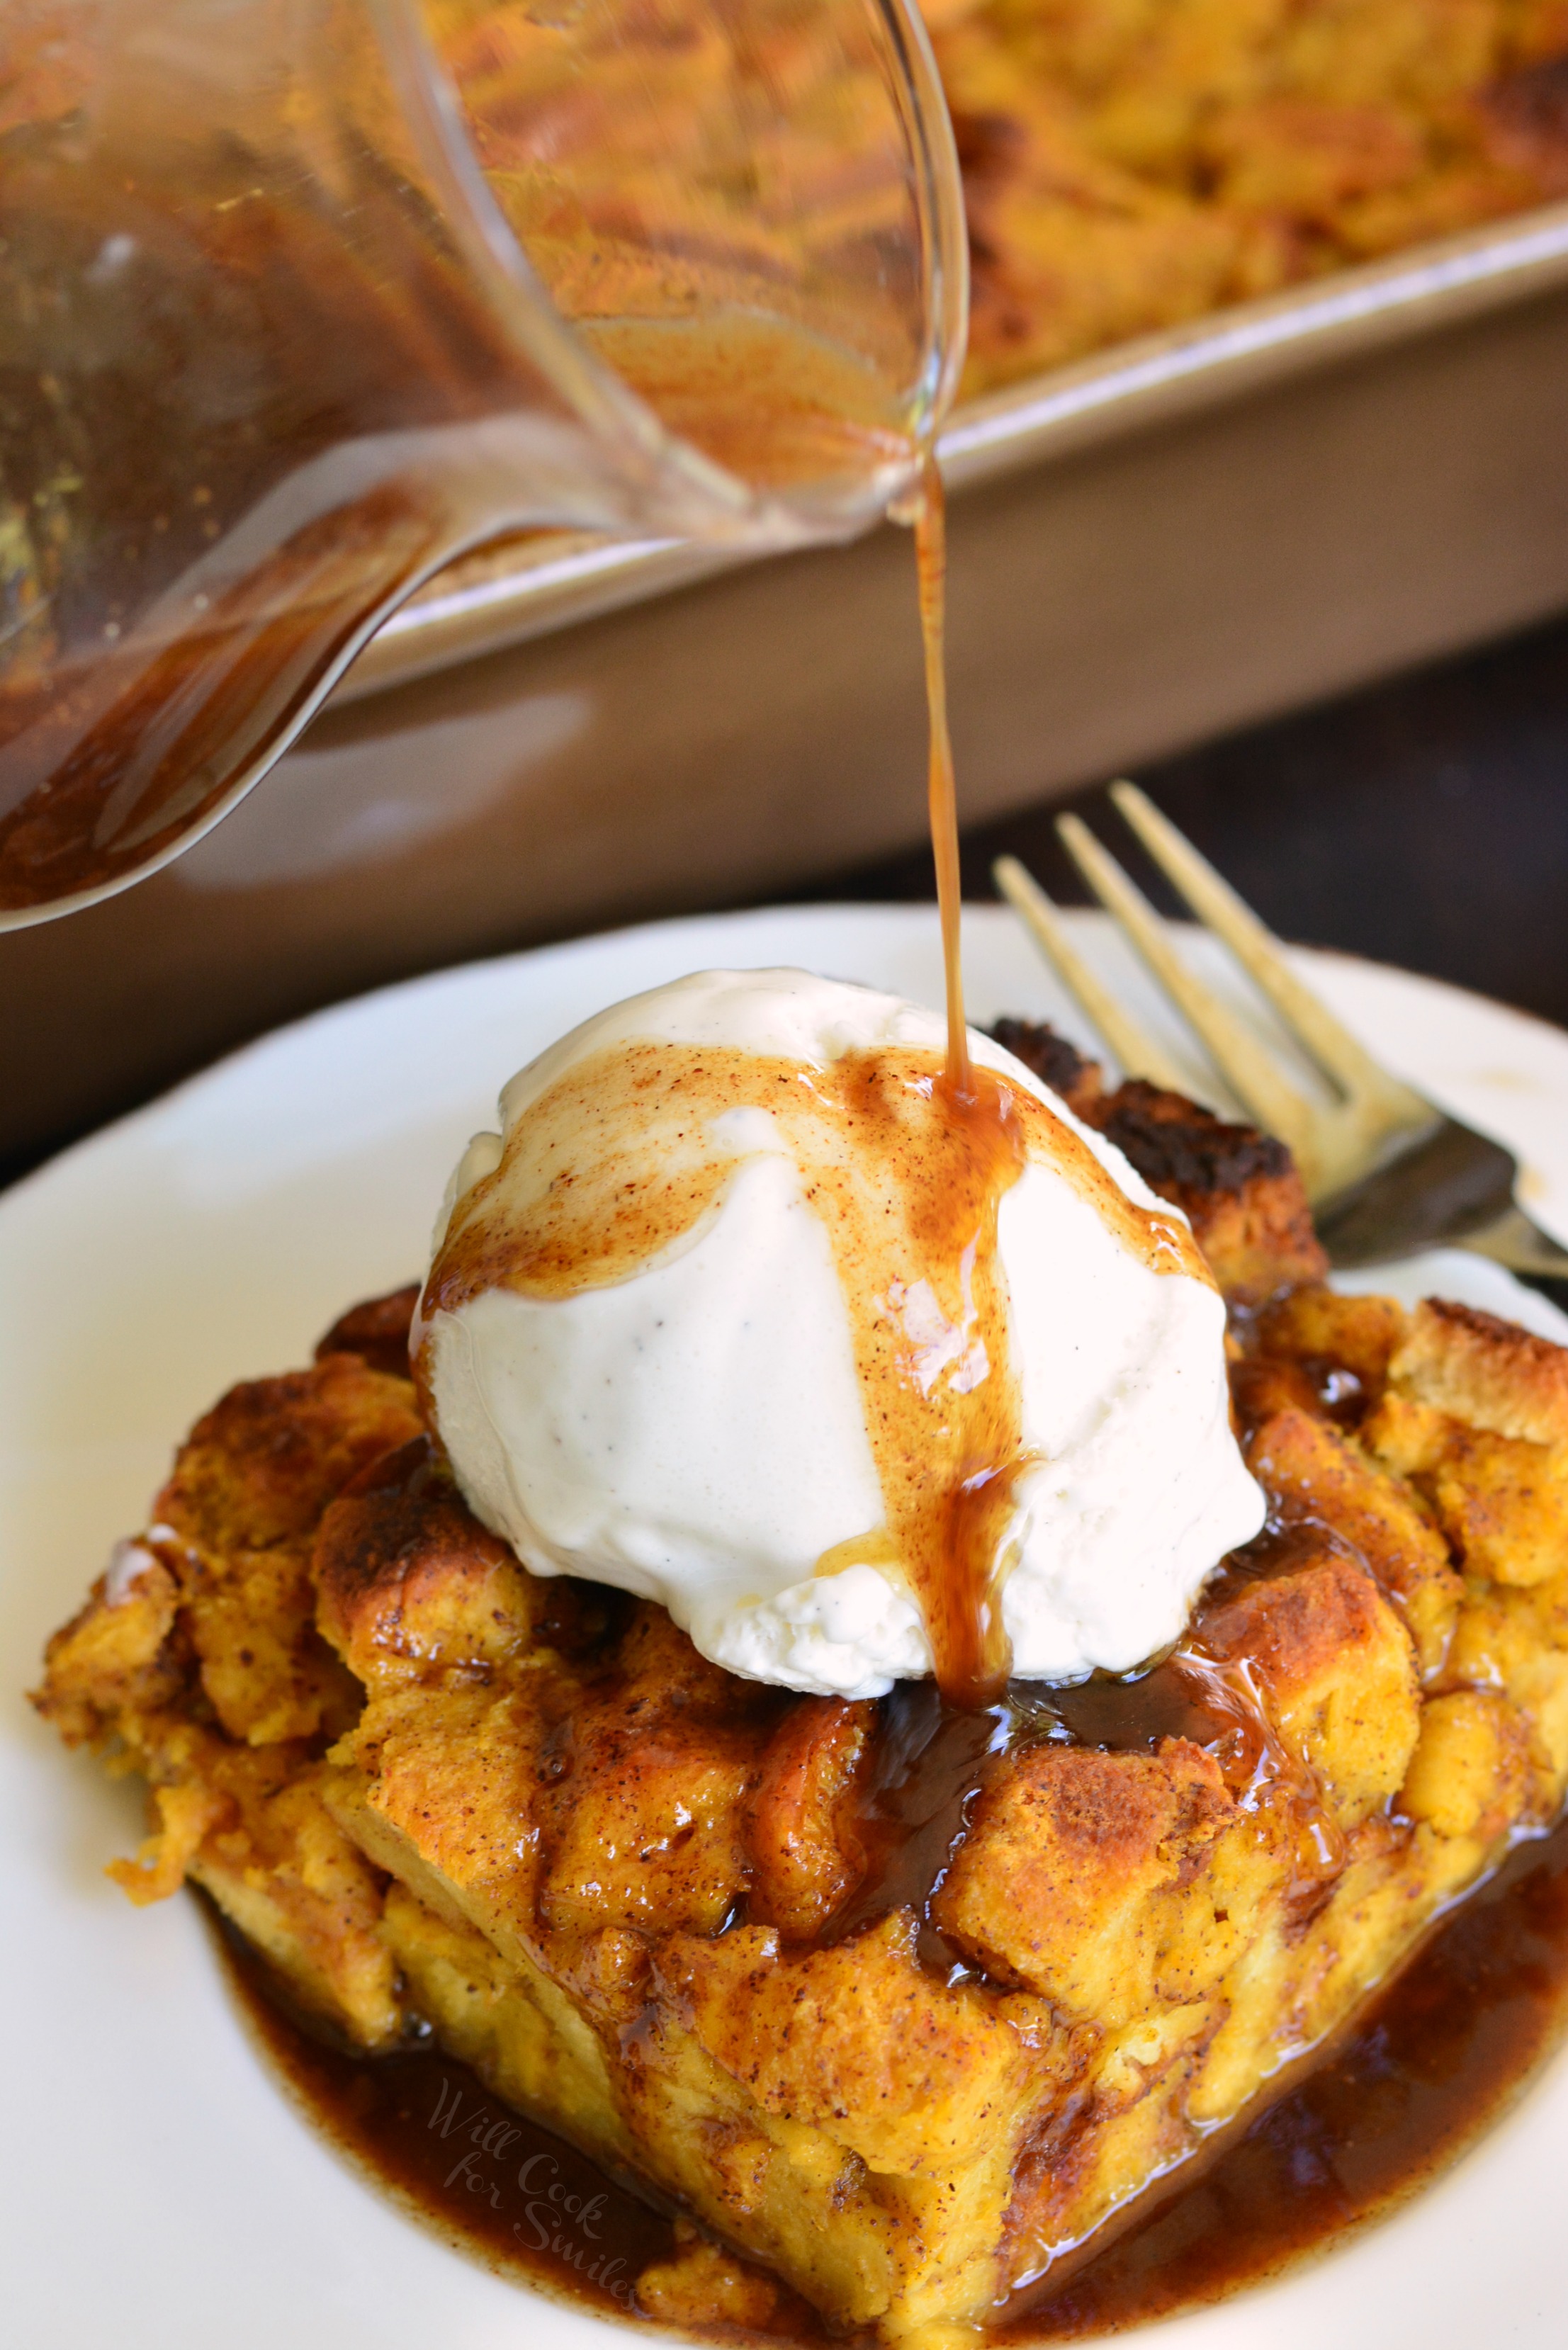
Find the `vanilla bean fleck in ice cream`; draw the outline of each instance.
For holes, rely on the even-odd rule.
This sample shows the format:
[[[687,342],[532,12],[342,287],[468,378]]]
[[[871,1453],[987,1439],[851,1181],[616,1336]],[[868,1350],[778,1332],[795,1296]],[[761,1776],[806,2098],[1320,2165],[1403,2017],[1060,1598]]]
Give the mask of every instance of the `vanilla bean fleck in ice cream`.
[[[936,1015],[893,996],[794,971],[701,973],[620,1003],[583,1024],[514,1077],[501,1097],[502,1132],[474,1138],[449,1186],[416,1326],[416,1366],[432,1420],[469,1505],[537,1575],[580,1574],[663,1603],[704,1654],[738,1673],[808,1690],[865,1698],[932,1669],[942,1546],[961,1523],[982,1524],[1015,1673],[1057,1679],[1135,1668],[1181,1632],[1197,1590],[1222,1554],[1259,1531],[1265,1509],[1231,1430],[1220,1300],[1182,1218],[1002,1047],[972,1033],[972,1060],[999,1084],[1017,1159],[992,1196],[965,1170],[962,1129],[942,1122],[943,1027]]]

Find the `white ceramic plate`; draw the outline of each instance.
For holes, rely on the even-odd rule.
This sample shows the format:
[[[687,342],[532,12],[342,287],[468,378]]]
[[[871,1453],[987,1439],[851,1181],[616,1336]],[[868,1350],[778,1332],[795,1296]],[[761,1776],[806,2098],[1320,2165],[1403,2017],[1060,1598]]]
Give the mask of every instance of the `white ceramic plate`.
[[[796,962],[940,1002],[936,921],[927,909],[827,907],[673,922],[472,967],[369,996],[279,1033],[75,1149],[0,1200],[0,2010],[8,2041],[0,2140],[4,2332],[22,2350],[485,2350],[526,2340],[552,2350],[614,2350],[625,2334],[494,2278],[420,2232],[338,2162],[264,2071],[230,2008],[197,1915],[183,1899],[136,1912],[100,1873],[141,1834],[139,1794],[64,1751],[20,1700],[47,1632],[76,1607],[117,1535],[140,1524],[178,1433],[234,1378],[296,1364],[343,1305],[416,1274],[444,1177],[471,1129],[492,1119],[497,1086],[547,1041],[609,1000],[703,965]],[[1568,2064],[1560,2063],[1483,2147],[1397,2218],[1312,2270],[1164,2330],[1169,2350],[1446,2350],[1479,2341],[1556,2350],[1568,2323],[1568,2234],[1559,2207],[1568,2160]],[[1439,1099],[1520,1150],[1534,1212],[1568,1241],[1568,1035],[1449,988],[1343,957],[1310,956],[1303,965],[1368,1045]],[[980,909],[967,921],[966,960],[973,1015],[1032,1013],[1084,1033],[1008,916]],[[1083,916],[1088,943],[1109,964],[1120,952],[1096,916]]]

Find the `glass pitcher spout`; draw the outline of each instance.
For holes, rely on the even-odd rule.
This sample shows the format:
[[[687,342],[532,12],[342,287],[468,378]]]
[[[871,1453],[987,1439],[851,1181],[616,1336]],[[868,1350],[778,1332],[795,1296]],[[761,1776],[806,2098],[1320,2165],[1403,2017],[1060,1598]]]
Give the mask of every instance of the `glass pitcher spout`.
[[[387,613],[447,561],[495,535],[549,525],[780,548],[864,529],[907,488],[951,395],[962,353],[966,254],[956,159],[929,47],[907,0],[7,0],[0,106],[0,928],[37,920],[121,889],[201,836],[267,770]]]

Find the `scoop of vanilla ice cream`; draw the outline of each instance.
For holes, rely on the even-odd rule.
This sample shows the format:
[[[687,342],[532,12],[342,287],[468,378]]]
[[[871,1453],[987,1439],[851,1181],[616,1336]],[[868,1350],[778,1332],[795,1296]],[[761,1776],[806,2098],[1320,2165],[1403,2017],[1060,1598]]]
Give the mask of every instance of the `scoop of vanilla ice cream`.
[[[740,1674],[810,1691],[867,1698],[932,1667],[922,1617],[875,1538],[885,1513],[857,1374],[854,1336],[831,1243],[758,1079],[758,1097],[711,1119],[707,1141],[733,1162],[711,1213],[628,1277],[566,1295],[529,1295],[498,1279],[452,1310],[428,1307],[420,1339],[423,1378],[441,1437],[469,1506],[535,1574],[581,1574],[662,1603],[704,1654]],[[1018,1675],[1063,1679],[1135,1668],[1180,1633],[1198,1589],[1222,1554],[1259,1531],[1265,1503],[1241,1458],[1230,1420],[1220,1297],[1191,1274],[1155,1271],[1117,1237],[1091,1201],[1049,1159],[1033,1155],[999,1205],[998,1250],[1011,1300],[1010,1351],[1033,1464],[1019,1477],[1003,1614]],[[701,973],[622,1003],[580,1026],[514,1078],[500,1098],[504,1135],[512,1137],[550,1088],[588,1056],[648,1045],[698,1045],[819,1070],[846,1054],[945,1046],[940,1018],[894,996],[794,971]],[[475,1215],[503,1264],[510,1210],[503,1135],[474,1138],[448,1188],[432,1263],[459,1204],[483,1178],[495,1178]],[[1083,1139],[1126,1195],[1174,1219],[1115,1147],[1085,1128],[1012,1055],[971,1032],[972,1057],[1043,1102]],[[918,1322],[919,1298],[904,1297],[903,1323]]]

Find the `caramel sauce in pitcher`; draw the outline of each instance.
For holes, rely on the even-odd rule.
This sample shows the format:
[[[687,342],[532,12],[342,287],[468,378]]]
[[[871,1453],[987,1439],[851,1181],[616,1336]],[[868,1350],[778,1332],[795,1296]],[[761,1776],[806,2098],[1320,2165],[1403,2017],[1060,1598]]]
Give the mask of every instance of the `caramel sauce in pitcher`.
[[[326,226],[234,172],[204,186],[163,187],[128,172],[116,193],[119,252],[106,264],[93,196],[118,176],[109,154],[80,167],[79,218],[19,160],[0,188],[0,409],[6,442],[0,525],[0,910],[43,910],[136,874],[201,829],[284,738],[372,621],[474,528],[473,480],[462,481],[451,431],[522,385],[493,328],[451,272],[413,262],[400,284],[374,280]],[[56,286],[60,321],[52,338],[27,304],[30,286]]]
[[[452,556],[496,534],[495,502],[524,501],[529,430],[540,465],[589,465],[586,438],[454,274],[427,265],[389,289],[285,205],[259,192],[209,205],[193,231],[189,203],[142,187],[133,200],[135,311],[96,285],[75,224],[31,218],[0,200],[0,254],[86,288],[76,332],[99,345],[98,370],[56,376],[6,363],[6,342],[21,343],[0,278],[0,396],[9,473],[0,487],[0,911],[43,910],[136,876],[198,834],[285,743],[377,620]],[[846,355],[780,322],[723,318],[666,322],[583,322],[584,334],[674,432],[766,494],[893,473],[909,446],[881,414],[877,380]],[[485,456],[471,428],[526,418],[510,473],[504,436]],[[755,388],[737,423],[735,384]],[[165,322],[161,338],[144,331],[149,309]]]
[[[285,745],[377,621],[456,554],[528,524],[586,523],[572,501],[614,508],[608,463],[456,270],[410,240],[402,273],[373,272],[324,224],[261,187],[165,188],[129,180],[119,205],[125,257],[105,272],[97,224],[47,212],[19,168],[0,183],[0,403],[6,470],[0,485],[0,914],[40,911],[133,878],[192,839]],[[826,504],[908,464],[909,441],[888,418],[888,388],[851,355],[781,320],[722,315],[669,320],[582,319],[579,330],[675,434],[764,495],[819,487]],[[30,365],[32,281],[64,288],[57,366]],[[386,197],[368,243],[399,234],[395,203]]]

